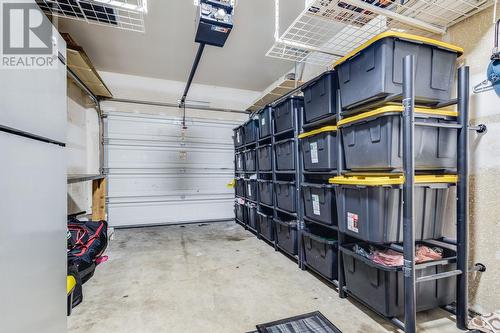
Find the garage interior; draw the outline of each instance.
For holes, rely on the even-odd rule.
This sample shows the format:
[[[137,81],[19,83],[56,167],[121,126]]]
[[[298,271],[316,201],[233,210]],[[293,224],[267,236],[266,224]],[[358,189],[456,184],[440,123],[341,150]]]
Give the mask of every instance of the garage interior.
[[[500,203],[497,191],[500,186],[499,106],[500,86],[500,9],[496,0],[169,0],[0,0],[3,19],[0,114],[0,145],[3,153],[0,187],[4,189],[0,207],[0,292],[1,332],[29,333],[174,332],[430,332],[500,332]],[[55,62],[26,65],[31,56]],[[50,50],[47,56],[40,46],[30,49],[35,38]]]

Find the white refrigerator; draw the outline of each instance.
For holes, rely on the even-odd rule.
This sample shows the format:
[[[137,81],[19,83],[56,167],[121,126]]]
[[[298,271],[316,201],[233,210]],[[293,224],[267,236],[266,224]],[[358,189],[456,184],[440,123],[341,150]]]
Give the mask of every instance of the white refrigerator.
[[[66,216],[67,186],[65,158],[66,124],[66,43],[53,28],[53,43],[60,57],[57,69],[0,69],[0,277],[0,332],[19,333],[61,333],[66,331]]]

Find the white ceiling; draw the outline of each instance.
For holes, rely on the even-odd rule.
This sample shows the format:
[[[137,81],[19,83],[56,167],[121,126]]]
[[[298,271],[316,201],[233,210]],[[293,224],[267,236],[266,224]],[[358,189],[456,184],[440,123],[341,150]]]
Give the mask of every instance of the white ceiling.
[[[60,31],[69,33],[85,50],[98,70],[180,81],[186,82],[198,45],[194,42],[195,32],[195,7],[192,0],[149,0],[149,13],[145,19],[146,33],[132,32],[70,20],[60,20]],[[194,80],[197,83],[251,90],[262,91],[291,68],[293,64],[286,61],[266,57],[265,53],[273,45],[274,25],[274,0],[239,0],[234,21],[234,28],[224,48],[207,46]],[[287,0],[280,2],[282,27],[287,27],[304,8],[304,0]]]

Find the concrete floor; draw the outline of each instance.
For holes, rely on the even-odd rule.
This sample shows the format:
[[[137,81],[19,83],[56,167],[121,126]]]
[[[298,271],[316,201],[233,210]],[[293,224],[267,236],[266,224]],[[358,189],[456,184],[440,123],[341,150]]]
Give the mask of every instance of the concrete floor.
[[[122,230],[117,230],[108,250],[109,261],[98,268],[93,279],[84,286],[84,302],[75,309],[68,321],[69,332],[74,333],[240,333],[256,330],[254,325],[319,310],[344,333],[360,333],[399,332],[394,327],[354,301],[340,298],[334,289],[308,272],[299,270],[295,263],[241,227],[232,222],[206,225],[175,226]],[[450,315],[442,309],[419,314],[419,332],[436,333],[458,332]]]

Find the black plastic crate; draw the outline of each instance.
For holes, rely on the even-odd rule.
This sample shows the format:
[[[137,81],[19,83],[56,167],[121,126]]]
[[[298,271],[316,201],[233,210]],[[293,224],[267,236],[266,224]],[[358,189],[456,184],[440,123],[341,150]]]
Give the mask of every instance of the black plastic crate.
[[[246,223],[247,225],[256,230],[257,230],[257,207],[256,205],[251,203],[247,203],[246,209],[247,207],[247,211],[246,218],[247,216]]]
[[[238,152],[236,153],[235,154],[235,162],[236,166],[235,166],[237,171],[244,171],[245,169],[245,160],[244,153],[242,152]]]
[[[264,109],[259,112],[259,138],[261,139],[269,137],[272,133],[272,128],[271,124],[272,118],[272,109],[270,106],[266,106]]]
[[[271,171],[272,169],[272,145],[270,144],[266,144],[268,145],[261,146],[257,148],[257,155],[259,163],[258,168],[259,166],[259,171]]]
[[[304,251],[304,260],[306,265],[326,278],[330,280],[336,280],[338,276],[338,242],[333,233],[320,228],[315,228],[312,226],[302,231],[302,244]]]
[[[275,218],[274,220],[275,224],[276,236],[276,240],[279,247],[284,251],[290,255],[296,255],[298,252],[298,240],[297,221],[283,221],[279,219]]]
[[[235,147],[239,147],[245,144],[244,127],[242,126],[240,126],[234,129],[234,143]]]
[[[295,140],[293,137],[292,139],[288,139],[275,143],[276,165],[276,169],[280,171],[290,171],[295,170]]]
[[[259,228],[259,232],[262,237],[267,240],[272,242],[274,240],[273,217],[260,212],[257,213]]]
[[[331,226],[336,226],[338,221],[335,194],[335,187],[331,185],[302,183],[302,192],[305,216],[310,219],[323,224]]]
[[[346,287],[351,293],[377,312],[387,317],[396,317],[404,314],[404,279],[403,266],[391,267],[375,263],[369,259],[358,254],[353,251],[354,244],[346,244],[340,247],[343,258]],[[440,307],[452,303],[455,299],[456,276],[446,278],[417,283],[416,290],[417,311],[424,311]],[[456,270],[456,263],[443,264],[441,259],[436,262],[426,262],[422,264],[416,264],[415,269],[416,278]],[[451,259],[456,258],[456,252],[440,245],[444,250],[444,259]],[[360,243],[367,250],[368,245]]]
[[[304,123],[307,124],[326,118],[333,118],[337,113],[337,98],[338,80],[337,73],[332,70],[323,73],[315,79],[310,81],[302,90],[304,95]]]
[[[319,172],[323,171],[328,172],[333,171],[337,169],[338,154],[337,127],[335,126],[327,126],[316,130],[301,134],[299,137],[301,141],[302,148],[301,151],[303,160],[304,170],[308,171]]]
[[[276,204],[278,208],[291,213],[296,213],[296,189],[295,182],[279,181],[274,182],[275,190]]]
[[[245,171],[249,172],[253,172],[256,171],[256,150],[254,149],[249,149],[243,152],[244,155]]]
[[[245,136],[244,134],[245,139],[245,143],[248,144],[256,142],[257,138],[258,124],[258,120],[256,119],[251,119],[244,124],[244,130]]]
[[[257,183],[256,179],[245,179],[245,197],[249,200],[256,202],[257,200]]]
[[[235,181],[235,192],[236,196],[241,197],[245,197],[245,180],[242,178],[236,178]]]
[[[239,222],[244,223],[245,219],[245,205],[237,201],[235,203],[235,217]]]
[[[273,182],[270,180],[263,180],[259,179],[257,182],[258,189],[259,195],[259,202],[260,202],[266,205],[271,206],[273,205]]]
[[[275,134],[294,129],[296,120],[296,116],[300,111],[303,107],[303,99],[304,98],[300,97],[293,96],[286,99],[282,102],[274,107],[273,113],[274,123],[275,124],[274,129]]]

